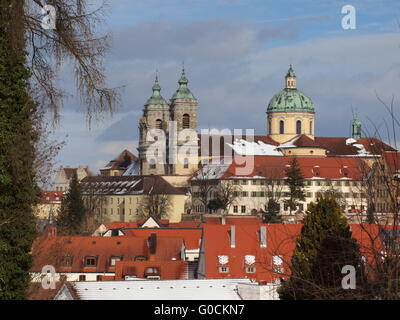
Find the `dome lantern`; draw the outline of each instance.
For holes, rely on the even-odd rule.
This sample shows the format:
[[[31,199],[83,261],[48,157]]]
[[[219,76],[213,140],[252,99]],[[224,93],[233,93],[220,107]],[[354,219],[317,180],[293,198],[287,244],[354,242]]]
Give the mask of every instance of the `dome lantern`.
[[[188,85],[188,79],[186,78],[185,71],[184,67],[182,67],[182,71],[181,76],[178,82],[179,86],[178,88],[172,97],[171,100],[180,99],[195,99],[195,98],[189,89],[187,85]]]
[[[296,76],[292,67],[292,65],[290,65],[290,67],[285,77],[285,88],[288,89],[296,89]]]
[[[156,72],[156,75],[155,82],[152,88],[152,92],[153,91],[152,95],[147,101],[145,105],[145,106],[150,105],[168,105],[168,104],[164,98],[162,96],[160,92],[161,90],[161,88],[158,81],[158,76]]]

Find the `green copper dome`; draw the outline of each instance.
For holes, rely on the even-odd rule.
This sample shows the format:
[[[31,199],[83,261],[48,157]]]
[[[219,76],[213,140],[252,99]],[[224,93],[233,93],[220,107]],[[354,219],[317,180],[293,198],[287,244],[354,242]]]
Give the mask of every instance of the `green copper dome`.
[[[164,98],[160,95],[161,88],[158,82],[158,76],[156,76],[155,83],[152,88],[153,92],[152,96],[148,99],[145,105],[168,105],[168,104]]]
[[[179,86],[177,90],[172,97],[171,100],[180,99],[195,99],[195,98],[187,86],[188,82],[189,82],[185,75],[185,71],[183,67],[181,77],[178,82],[179,84]]]
[[[314,106],[311,98],[296,88],[296,82],[294,81],[296,77],[291,65],[285,77],[286,81],[286,87],[281,91],[273,96],[268,105],[267,112],[303,112],[314,113]],[[289,83],[291,87],[287,87]]]

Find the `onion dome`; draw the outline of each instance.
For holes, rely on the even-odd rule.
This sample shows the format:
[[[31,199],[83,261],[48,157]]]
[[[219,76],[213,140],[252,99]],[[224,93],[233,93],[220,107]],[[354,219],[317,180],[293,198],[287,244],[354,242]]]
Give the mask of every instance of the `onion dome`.
[[[291,65],[285,77],[285,88],[281,91],[273,96],[268,105],[267,112],[301,112],[314,113],[314,106],[312,101],[310,97],[309,97],[301,91],[297,89],[296,80],[296,76],[293,69]]]

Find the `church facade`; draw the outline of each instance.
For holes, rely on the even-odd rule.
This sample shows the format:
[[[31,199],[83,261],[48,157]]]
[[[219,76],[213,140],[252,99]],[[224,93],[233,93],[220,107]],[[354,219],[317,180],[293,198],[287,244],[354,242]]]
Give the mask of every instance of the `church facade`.
[[[296,75],[291,65],[285,76],[284,88],[272,97],[267,105],[266,116],[266,136],[237,136],[226,134],[206,135],[197,133],[197,122],[198,102],[188,86],[188,80],[183,69],[176,91],[168,102],[163,98],[157,76],[152,89],[152,94],[145,104],[143,110],[143,114],[139,122],[139,172],[143,175],[155,174],[160,175],[192,175],[200,166],[201,161],[219,158],[232,159],[235,155],[244,156],[295,156],[318,157],[355,157],[363,159],[371,163],[374,157],[382,155],[385,151],[395,151],[392,147],[375,138],[362,138],[361,133],[361,123],[356,115],[352,122],[352,137],[320,137],[315,134],[315,111],[312,99],[307,95],[298,89]]]
[[[163,98],[160,92],[161,88],[156,77],[155,83],[152,88],[152,95],[145,104],[143,110],[143,115],[140,119],[139,124],[139,148],[138,146],[140,172],[144,175],[155,174],[160,175],[171,174],[188,175],[192,173],[197,166],[198,151],[197,122],[197,112],[198,104],[196,99],[188,87],[188,80],[185,75],[185,71],[183,68],[181,76],[178,82],[179,86],[169,103]]]

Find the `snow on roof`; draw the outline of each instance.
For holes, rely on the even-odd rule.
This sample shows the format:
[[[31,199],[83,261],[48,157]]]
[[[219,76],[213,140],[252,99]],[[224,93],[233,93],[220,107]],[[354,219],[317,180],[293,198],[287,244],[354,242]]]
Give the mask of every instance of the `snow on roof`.
[[[204,166],[198,173],[194,179],[200,179],[198,180],[207,179],[220,179],[225,173],[231,164],[231,159],[213,159],[209,164],[205,165]]]
[[[123,172],[123,176],[131,176],[138,175],[140,174],[139,167],[139,161],[133,161],[128,167],[124,173]]]
[[[251,283],[250,279],[212,279],[202,280],[194,279],[192,280],[166,280],[108,281],[84,282],[74,282],[73,286],[77,294],[81,300],[189,300],[241,300],[235,291],[237,287],[238,283]]]
[[[356,140],[352,138],[348,138],[347,140],[346,138],[346,145],[354,144],[356,141]]]
[[[263,155],[280,156],[284,155],[281,152],[277,150],[277,146],[271,144],[267,144],[261,141],[254,142],[250,141],[247,141],[243,139],[236,139],[233,144],[234,145],[227,143],[228,147],[229,145],[237,154],[242,155]]]
[[[301,136],[296,136],[296,137],[290,140],[285,143],[279,145],[279,148],[293,148],[298,147],[294,144],[300,137]]]

